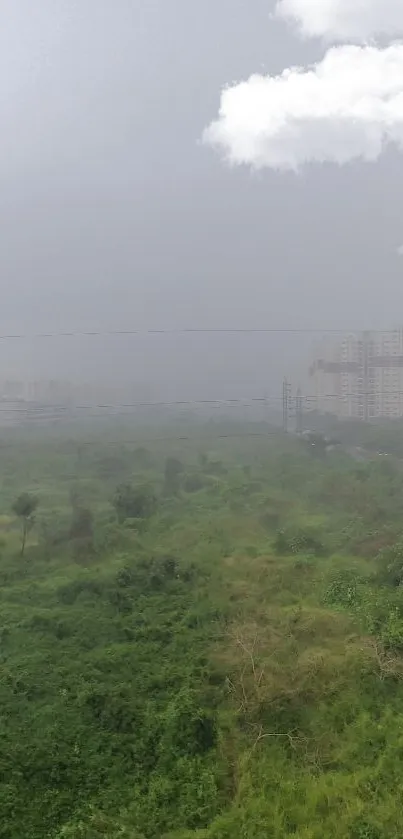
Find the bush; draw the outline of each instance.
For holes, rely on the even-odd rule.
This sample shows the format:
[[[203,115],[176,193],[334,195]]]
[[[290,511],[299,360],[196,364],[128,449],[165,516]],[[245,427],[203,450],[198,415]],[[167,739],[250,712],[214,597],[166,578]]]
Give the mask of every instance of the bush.
[[[403,649],[403,618],[399,609],[395,606],[390,612],[380,631],[380,637],[385,647],[391,649],[401,652]]]
[[[335,575],[325,594],[324,600],[326,604],[347,607],[356,607],[361,602],[361,598],[357,582],[357,577],[355,573],[351,571],[343,571]]]
[[[101,813],[92,812],[82,819],[66,824],[57,834],[56,839],[145,839],[144,834],[140,833],[134,828],[123,822],[121,817],[113,819]]]
[[[353,824],[349,835],[349,839],[384,839],[378,827],[368,821],[365,819],[358,818]]]
[[[195,473],[186,476],[183,482],[183,489],[189,493],[193,493],[204,489],[205,485],[205,481],[201,475]]]
[[[296,554],[304,552],[310,553],[316,556],[324,556],[327,552],[323,543],[315,534],[307,530],[300,529],[288,532],[282,529],[277,532],[274,544],[274,548],[279,555],[292,554]]]
[[[90,579],[84,579],[80,580],[75,580],[59,588],[57,593],[59,601],[60,602],[66,605],[73,605],[80,595],[85,595],[91,598],[99,598],[103,593],[103,587],[98,580]]]
[[[122,523],[127,519],[140,519],[150,517],[155,511],[157,504],[157,500],[153,491],[149,486],[144,486],[134,487],[129,484],[122,484],[117,487],[113,501],[113,505],[117,513],[119,522]]]
[[[169,705],[163,719],[163,733],[160,746],[162,755],[170,762],[176,757],[192,756],[201,755],[215,747],[217,736],[216,724],[213,714],[199,706],[196,696],[190,691],[182,691]]]
[[[74,507],[70,531],[70,539],[85,539],[92,542],[94,534],[93,517],[92,511],[85,507]]]
[[[180,477],[184,470],[182,462],[176,458],[172,457],[168,457],[165,463],[164,475],[165,489],[167,493],[174,493],[178,492],[180,485]]]
[[[385,548],[378,553],[377,560],[378,571],[377,580],[379,583],[389,585],[395,587],[399,587],[403,581],[403,543],[401,541],[392,546]]]

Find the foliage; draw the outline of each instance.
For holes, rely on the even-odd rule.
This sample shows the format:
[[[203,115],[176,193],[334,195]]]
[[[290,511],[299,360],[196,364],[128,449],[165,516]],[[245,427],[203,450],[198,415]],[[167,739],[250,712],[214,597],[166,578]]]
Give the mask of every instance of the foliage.
[[[79,506],[74,508],[70,531],[70,538],[74,539],[79,538],[84,538],[92,540],[94,531],[93,518],[92,512],[88,508]]]
[[[17,497],[12,506],[12,509],[16,516],[20,518],[22,525],[21,556],[24,554],[27,535],[34,523],[34,514],[40,501],[32,494],[25,492]]]
[[[377,577],[380,583],[391,585],[397,587],[401,585],[403,581],[403,541],[402,541],[380,551],[377,558],[377,564],[379,569]]]
[[[206,481],[203,476],[195,472],[187,475],[186,476],[183,482],[183,488],[186,492],[190,493],[197,492],[203,489],[206,485]]]
[[[113,501],[113,505],[117,513],[119,522],[122,523],[129,518],[147,518],[152,515],[156,507],[156,497],[152,490],[149,486],[141,486],[135,487],[129,484],[122,484],[117,487]]]
[[[30,494],[25,492],[18,496],[12,506],[13,511],[19,518],[27,519],[31,517],[37,508],[39,502],[37,498]]]
[[[168,457],[165,463],[164,476],[165,488],[167,493],[174,493],[178,491],[180,487],[180,477],[184,470],[184,467],[182,463],[178,458],[172,457]]]
[[[274,435],[245,439],[220,426],[218,451],[201,456],[198,438],[179,449],[168,442],[151,444],[152,454],[137,444],[117,443],[133,438],[123,429],[110,429],[115,453],[106,454],[107,433],[94,435],[92,448],[69,435],[13,441],[3,449],[0,524],[0,659],[0,768],[1,836],[5,839],[308,839],[400,839],[403,829],[399,792],[403,767],[403,527],[403,474],[393,465],[355,461],[339,450],[317,459],[295,441]],[[38,524],[26,545],[27,562],[15,562],[19,533],[9,509],[29,527],[40,502]]]
[[[356,572],[349,570],[345,570],[336,574],[333,578],[325,594],[325,602],[331,605],[340,606],[354,609],[360,601],[360,592]]]
[[[275,548],[277,553],[281,555],[289,553],[294,554],[298,554],[302,552],[310,552],[317,556],[321,556],[325,554],[326,550],[321,539],[316,533],[304,528],[299,528],[286,531],[282,529],[277,532],[275,542]]]

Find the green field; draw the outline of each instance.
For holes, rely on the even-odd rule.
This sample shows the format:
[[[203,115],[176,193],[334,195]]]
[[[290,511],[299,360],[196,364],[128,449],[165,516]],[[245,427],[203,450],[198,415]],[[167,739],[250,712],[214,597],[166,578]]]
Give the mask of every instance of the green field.
[[[0,837],[7,839],[362,839],[401,839],[403,832],[403,492],[403,470],[393,456],[359,463],[337,449],[321,457],[300,442],[262,428],[244,427],[194,423],[194,427],[145,430],[111,426],[103,431],[8,433],[0,444],[2,482],[0,494]],[[12,512],[15,500],[24,492],[36,498],[39,507],[26,523],[27,545],[22,552],[21,536],[25,518]]]

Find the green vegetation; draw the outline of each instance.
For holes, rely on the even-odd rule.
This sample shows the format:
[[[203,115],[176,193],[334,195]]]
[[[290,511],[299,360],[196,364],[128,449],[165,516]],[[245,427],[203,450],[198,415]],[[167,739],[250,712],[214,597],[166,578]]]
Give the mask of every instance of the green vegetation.
[[[13,511],[22,523],[21,555],[23,555],[25,550],[26,540],[29,530],[33,527],[34,521],[34,514],[38,505],[38,500],[33,496],[28,493],[21,493],[15,501],[12,507]]]
[[[206,430],[195,425],[193,440],[162,441],[176,430],[151,434],[120,428],[89,437],[87,430],[68,439],[57,433],[9,436],[0,449],[2,476],[0,499],[0,837],[7,839],[296,839],[399,839],[403,834],[401,783],[403,760],[403,468],[390,457],[358,463],[339,450],[316,458],[307,446],[279,435],[218,439],[224,427],[209,424]]]

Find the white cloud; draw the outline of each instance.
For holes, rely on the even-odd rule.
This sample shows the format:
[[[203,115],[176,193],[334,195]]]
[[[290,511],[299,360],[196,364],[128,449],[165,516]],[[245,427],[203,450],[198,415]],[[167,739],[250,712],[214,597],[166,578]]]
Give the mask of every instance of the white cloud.
[[[378,159],[387,144],[394,144],[403,152],[403,45],[394,44],[384,49],[367,46],[362,47],[350,45],[331,48],[321,62],[307,69],[297,67],[285,70],[279,77],[252,75],[248,80],[223,89],[218,118],[204,132],[204,141],[222,152],[230,164],[246,164],[254,168],[297,169],[304,164],[312,162],[333,162],[341,165],[356,159],[371,161]]]
[[[365,41],[377,36],[383,35],[392,38],[403,36],[403,0],[278,0],[276,8],[276,16],[295,23],[303,36],[310,37],[323,37],[335,41]]]

